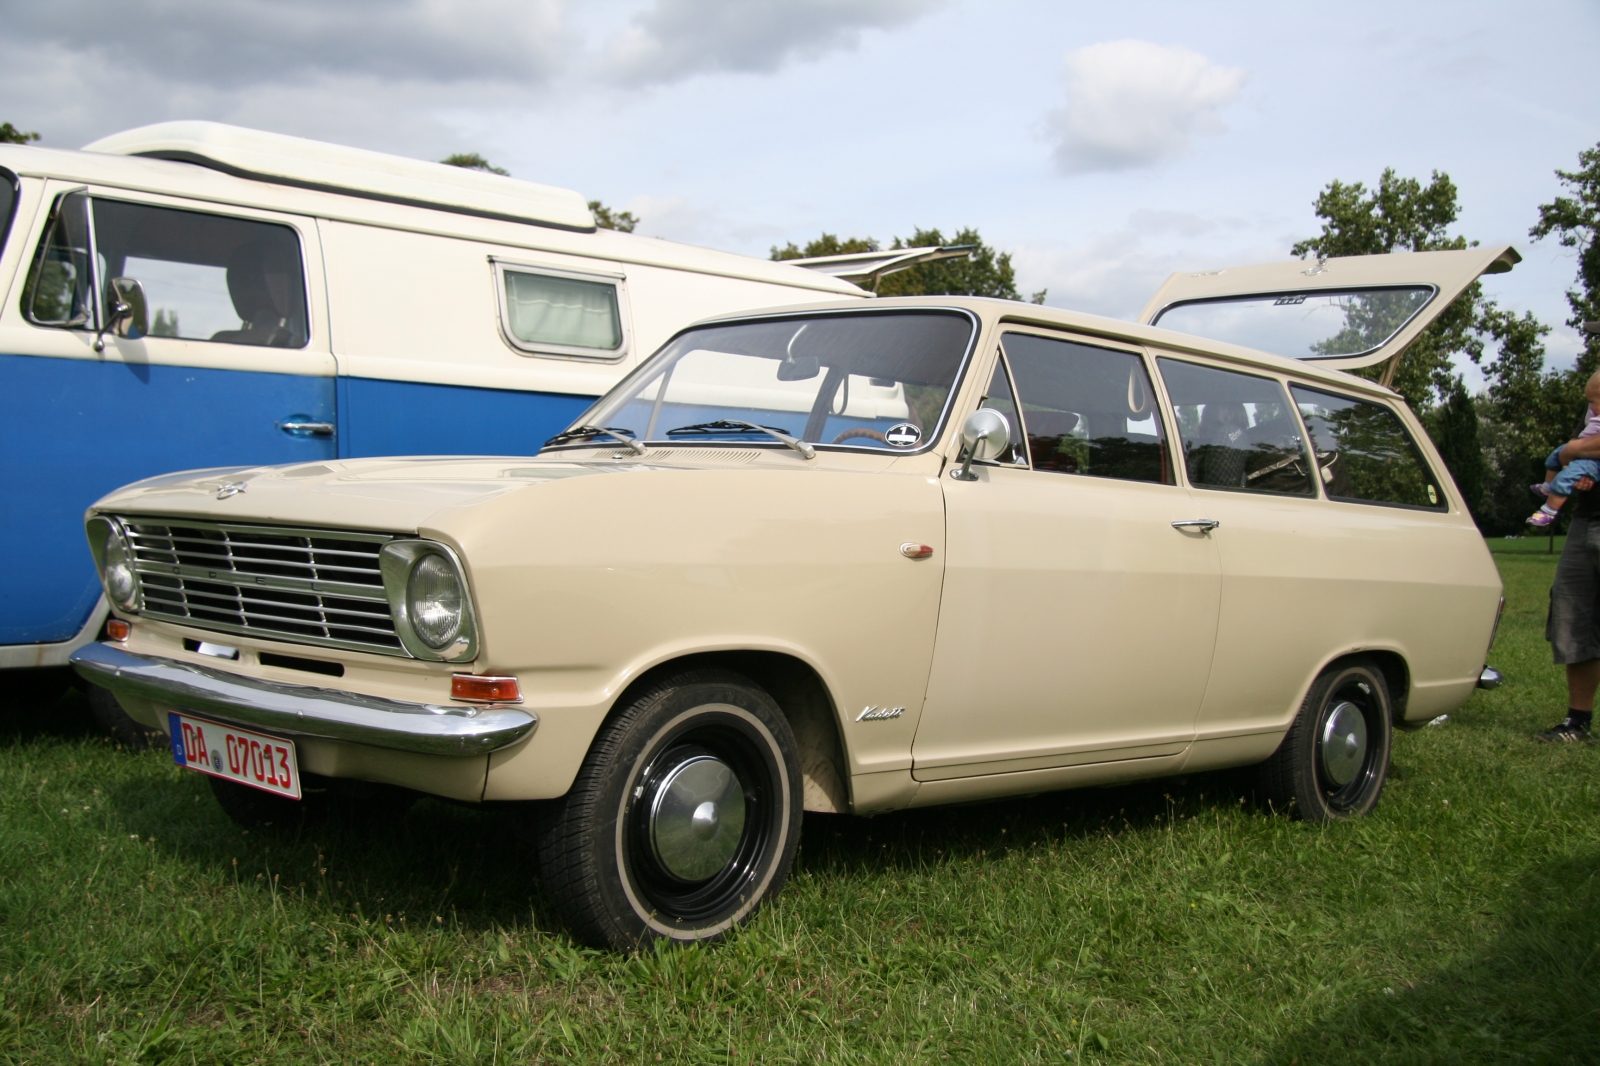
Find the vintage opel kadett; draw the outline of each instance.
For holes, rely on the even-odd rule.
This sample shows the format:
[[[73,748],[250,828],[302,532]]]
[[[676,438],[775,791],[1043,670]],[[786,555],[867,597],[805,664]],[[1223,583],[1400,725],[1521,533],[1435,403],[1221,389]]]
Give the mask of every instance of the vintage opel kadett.
[[[1515,261],[1511,249],[1475,249],[1178,275],[1137,325],[1014,302],[948,297],[841,302],[722,317],[682,330],[534,457],[364,459],[183,473],[134,484],[99,501],[87,515],[88,539],[115,614],[109,638],[74,655],[79,672],[114,691],[131,716],[170,735],[176,762],[205,773],[228,814],[246,823],[362,799],[360,788],[394,788],[476,804],[527,802],[546,886],[579,938],[614,948],[721,937],[781,888],[797,849],[804,811],[867,813],[1258,764],[1260,796],[1312,822],[1368,813],[1384,788],[1393,731],[1459,707],[1481,681],[1501,599],[1498,574],[1456,488],[1414,416],[1389,388],[1333,368],[1389,362],[1472,278]]]

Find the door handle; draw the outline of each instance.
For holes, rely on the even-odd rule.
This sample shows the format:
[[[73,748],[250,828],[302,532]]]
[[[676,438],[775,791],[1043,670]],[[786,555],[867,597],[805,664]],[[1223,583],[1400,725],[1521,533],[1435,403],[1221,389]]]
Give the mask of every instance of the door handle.
[[[335,427],[334,423],[304,420],[304,416],[291,416],[291,419],[277,423],[278,428],[289,435],[299,437],[332,437],[335,433]]]
[[[1196,519],[1175,521],[1171,523],[1173,528],[1181,530],[1195,529],[1203,533],[1208,533],[1220,526],[1220,521],[1209,519]]]

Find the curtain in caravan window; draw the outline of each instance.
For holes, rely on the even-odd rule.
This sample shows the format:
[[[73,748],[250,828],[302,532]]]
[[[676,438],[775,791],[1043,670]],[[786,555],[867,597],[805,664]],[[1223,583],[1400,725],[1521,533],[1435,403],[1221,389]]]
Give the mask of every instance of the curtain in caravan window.
[[[613,283],[504,270],[509,329],[515,338],[528,345],[543,345],[612,351],[620,347],[623,339],[616,289]]]

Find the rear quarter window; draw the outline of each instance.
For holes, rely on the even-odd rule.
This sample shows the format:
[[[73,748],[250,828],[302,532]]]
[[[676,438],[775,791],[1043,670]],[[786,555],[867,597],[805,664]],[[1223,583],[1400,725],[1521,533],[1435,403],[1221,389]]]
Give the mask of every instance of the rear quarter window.
[[[1397,414],[1383,405],[1295,385],[1290,389],[1309,433],[1326,495],[1335,500],[1438,510],[1447,509],[1445,493]]]

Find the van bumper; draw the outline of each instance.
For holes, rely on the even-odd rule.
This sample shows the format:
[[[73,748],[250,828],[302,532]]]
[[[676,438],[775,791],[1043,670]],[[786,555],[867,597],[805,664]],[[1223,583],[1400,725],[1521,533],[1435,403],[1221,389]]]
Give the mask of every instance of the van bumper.
[[[447,706],[413,703],[323,688],[265,681],[156,656],[136,655],[98,642],[75,651],[69,662],[82,677],[113,692],[220,719],[225,723],[258,727],[287,734],[351,742],[377,748],[433,755],[478,756],[509,746],[534,732],[539,720],[532,712],[508,706]]]

